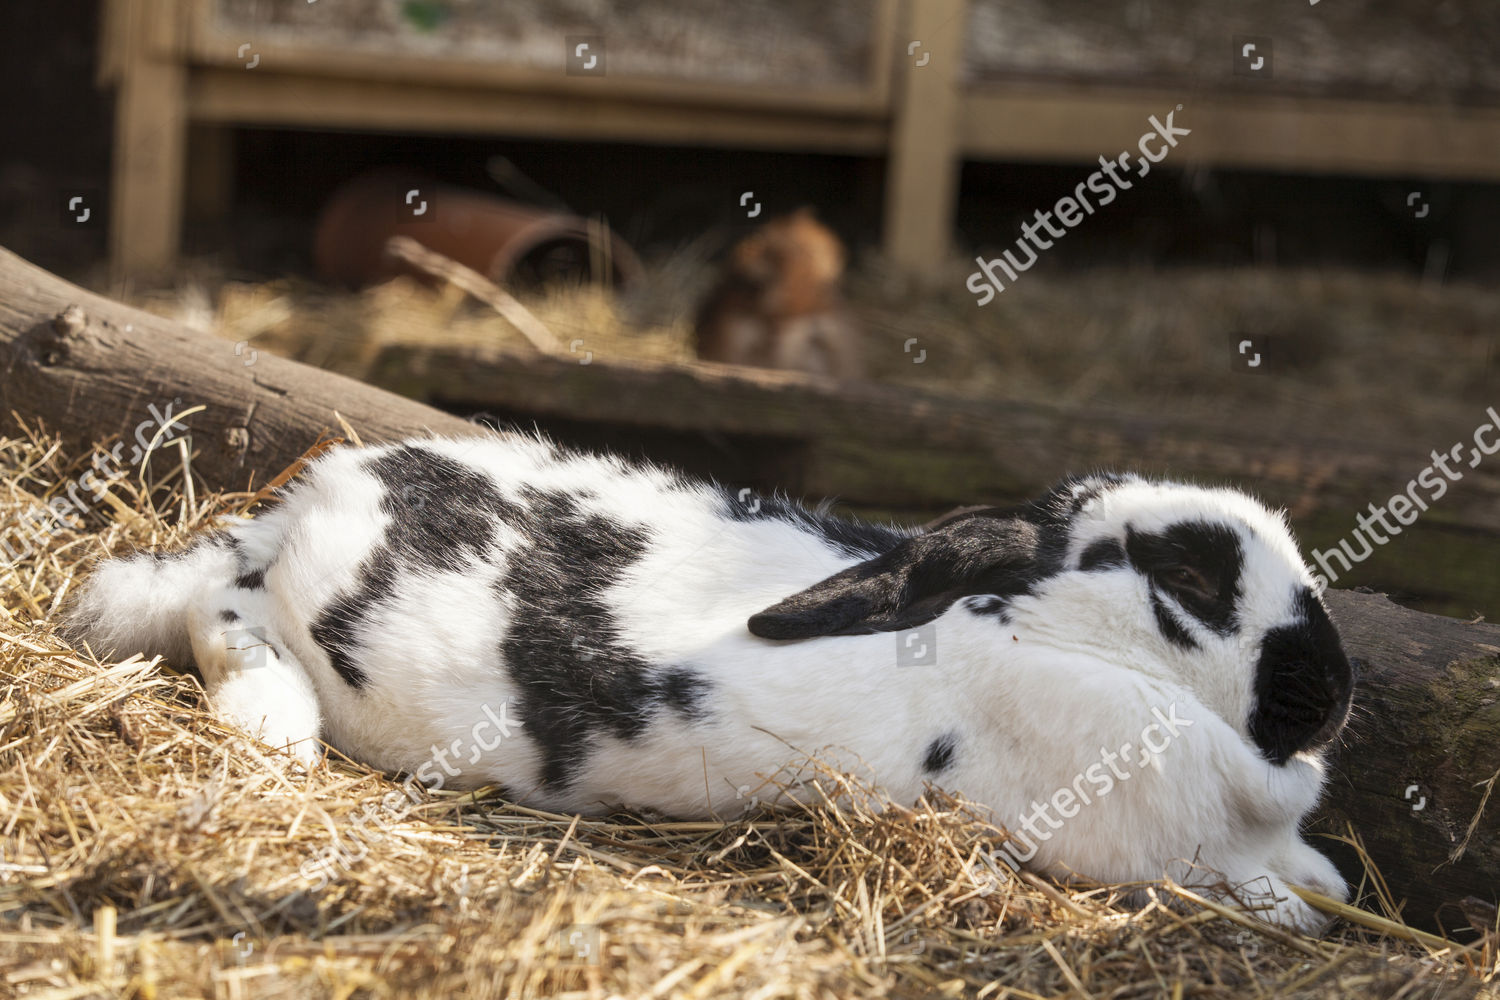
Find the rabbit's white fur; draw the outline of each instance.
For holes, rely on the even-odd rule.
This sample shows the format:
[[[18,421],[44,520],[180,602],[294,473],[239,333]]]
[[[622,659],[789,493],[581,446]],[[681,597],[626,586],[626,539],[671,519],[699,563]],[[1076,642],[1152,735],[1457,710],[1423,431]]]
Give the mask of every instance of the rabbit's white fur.
[[[532,437],[497,436],[334,451],[314,463],[277,506],[175,555],[142,555],[101,565],[76,603],[69,628],[100,654],[142,651],[197,662],[216,711],[311,762],[317,738],[370,765],[464,788],[501,783],[514,798],[546,809],[590,812],[621,803],[683,817],[738,816],[797,747],[867,776],[895,801],[912,803],[928,782],[963,792],[1019,836],[1012,848],[1035,869],[1121,882],[1170,876],[1201,884],[1215,871],[1231,886],[1274,893],[1270,919],[1312,930],[1324,921],[1285,887],[1292,882],[1344,899],[1339,872],[1298,835],[1324,780],[1318,749],[1336,733],[1348,706],[1349,672],[1285,521],[1238,492],[1112,476],[1068,482],[1016,517],[984,512],[921,532],[859,524],[612,458],[571,453]]]

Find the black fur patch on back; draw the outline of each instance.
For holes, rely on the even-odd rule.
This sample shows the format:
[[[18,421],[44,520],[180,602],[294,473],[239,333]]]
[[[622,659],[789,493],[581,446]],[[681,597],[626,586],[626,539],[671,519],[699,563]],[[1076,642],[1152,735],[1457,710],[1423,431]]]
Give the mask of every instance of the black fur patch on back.
[[[504,662],[522,692],[518,707],[525,731],[542,752],[541,784],[557,789],[570,785],[593,752],[600,737],[608,735],[627,741],[639,738],[662,708],[672,709],[691,721],[703,718],[710,681],[682,666],[659,671],[623,640],[620,625],[600,595],[644,556],[650,538],[645,531],[580,508],[574,496],[528,489],[522,493],[528,503],[514,524],[528,540],[526,547],[508,555],[509,570],[495,589],[514,598],[516,609],[502,647]]]
[[[389,547],[381,547],[358,568],[356,575],[361,582],[354,590],[339,594],[326,606],[310,626],[310,632],[315,642],[325,650],[335,671],[355,689],[362,688],[369,678],[358,664],[360,629],[375,607],[394,590],[397,575],[395,560]]]
[[[939,737],[931,742],[925,751],[922,767],[923,771],[928,774],[938,774],[952,766],[957,746],[957,735],[949,733]]]
[[[359,664],[359,635],[364,624],[394,590],[402,567],[410,566],[432,570],[452,570],[469,561],[485,558],[494,542],[496,521],[515,518],[516,507],[505,499],[487,476],[421,445],[402,445],[364,463],[385,489],[380,508],[390,518],[383,540],[354,573],[359,583],[353,590],[340,594],[323,609],[310,628],[314,640],[326,651],[335,670],[351,687],[360,688],[369,680]]]
[[[762,497],[747,492],[741,501],[739,492],[719,485],[725,515],[735,521],[781,520],[816,535],[848,557],[864,559],[887,552],[910,535],[890,526],[846,519],[819,509],[810,509],[781,495]]]
[[[240,589],[253,590],[264,589],[265,570],[257,568],[239,574],[234,581],[234,585]]]
[[[704,700],[712,684],[704,677],[683,668],[672,668],[661,675],[657,686],[662,702],[676,711],[689,721],[701,721],[707,714]]]

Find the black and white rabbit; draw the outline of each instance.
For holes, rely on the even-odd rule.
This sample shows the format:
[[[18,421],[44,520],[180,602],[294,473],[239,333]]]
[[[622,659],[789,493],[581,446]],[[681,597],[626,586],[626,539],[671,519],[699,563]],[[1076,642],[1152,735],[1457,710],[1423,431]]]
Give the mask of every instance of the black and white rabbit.
[[[514,799],[552,810],[594,812],[622,803],[683,817],[737,816],[764,779],[804,749],[866,776],[895,801],[914,802],[928,782],[963,792],[1016,835],[1010,849],[1033,869],[1115,882],[1172,877],[1274,892],[1270,919],[1312,931],[1325,923],[1285,883],[1346,897],[1337,869],[1298,835],[1325,778],[1319,752],[1343,726],[1354,686],[1351,669],[1285,521],[1240,492],[1113,476],[1071,480],[1020,510],[979,509],[922,532],[844,520],[776,497],[754,497],[653,467],[563,450],[535,437],[497,435],[337,450],[315,461],[273,508],[175,554],[144,554],[101,564],[75,603],[68,628],[100,654],[144,652],[198,664],[215,712],[311,762],[319,739],[370,765],[461,788],[501,783]]]

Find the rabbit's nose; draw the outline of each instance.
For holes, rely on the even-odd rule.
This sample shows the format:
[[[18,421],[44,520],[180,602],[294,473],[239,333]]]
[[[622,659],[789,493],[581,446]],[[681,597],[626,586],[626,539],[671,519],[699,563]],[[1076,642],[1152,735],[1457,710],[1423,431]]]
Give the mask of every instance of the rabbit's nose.
[[[1353,686],[1353,672],[1332,626],[1325,614],[1269,630],[1263,638],[1254,680],[1255,702],[1250,721],[1252,739],[1272,763],[1283,764],[1295,753],[1327,743],[1340,731],[1349,711]]]

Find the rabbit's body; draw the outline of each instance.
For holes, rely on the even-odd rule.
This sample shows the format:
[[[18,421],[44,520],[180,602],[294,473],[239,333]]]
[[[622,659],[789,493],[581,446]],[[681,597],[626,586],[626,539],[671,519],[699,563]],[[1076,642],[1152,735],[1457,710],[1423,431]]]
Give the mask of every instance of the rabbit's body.
[[[498,436],[335,451],[316,462],[277,507],[177,554],[106,562],[80,597],[72,627],[99,652],[140,650],[198,662],[217,712],[311,760],[314,736],[368,764],[461,789],[499,783],[516,799],[545,809],[596,812],[620,803],[683,817],[733,817],[777,793],[765,779],[806,751],[860,773],[898,802],[914,802],[928,782],[957,790],[994,811],[1032,867],[1119,881],[1188,875],[1193,858],[1237,884],[1260,878],[1285,898],[1284,880],[1343,895],[1337,871],[1298,837],[1298,822],[1316,803],[1323,775],[1315,751],[1341,724],[1349,693],[1339,685],[1337,640],[1282,523],[1243,495],[1127,479],[1074,483],[1018,516],[971,515],[926,533],[844,521],[782,500],[735,493],[662,470],[564,451],[532,438]],[[1228,613],[1187,594],[1164,609],[1153,553],[1201,542],[1220,563],[1219,591],[1235,595]],[[1276,905],[1279,919],[1315,927],[1318,918],[1293,896]],[[1298,665],[1326,677],[1287,702]],[[1264,648],[1291,649],[1268,666]]]

